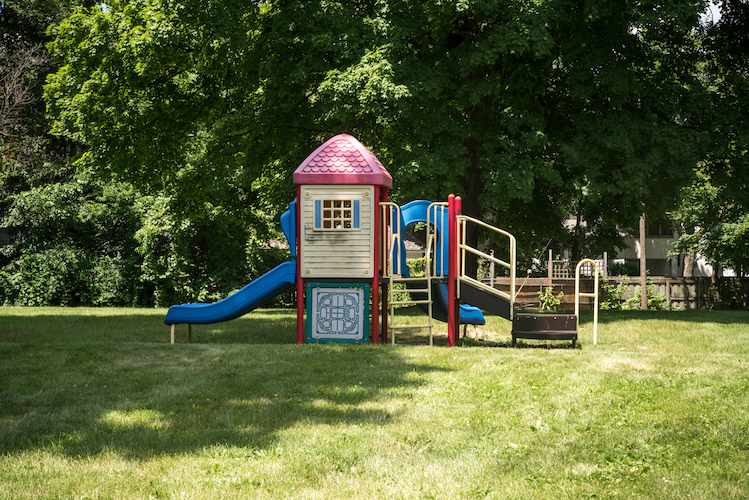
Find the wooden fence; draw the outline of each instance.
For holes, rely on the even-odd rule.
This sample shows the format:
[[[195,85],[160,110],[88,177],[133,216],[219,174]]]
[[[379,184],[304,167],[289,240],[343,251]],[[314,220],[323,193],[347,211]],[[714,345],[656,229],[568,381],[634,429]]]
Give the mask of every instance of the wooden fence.
[[[648,283],[652,285],[654,294],[665,300],[665,308],[670,309],[702,309],[716,302],[717,295],[710,278],[682,278],[648,277]],[[574,310],[575,278],[517,278],[518,293],[516,303],[518,309],[540,309],[539,291],[551,285],[556,296],[560,291],[564,294],[558,310]],[[604,286],[606,282],[611,286],[622,287],[622,300],[640,297],[640,277],[609,277],[605,282],[602,278],[599,283],[599,302],[606,300],[606,290]],[[719,282],[725,285],[730,284],[740,288],[745,297],[749,297],[749,278],[719,278]],[[509,278],[497,277],[492,280],[484,280],[484,282],[506,292],[510,292]],[[581,292],[593,292],[594,279],[581,279]],[[581,297],[581,308],[592,308],[593,298]]]

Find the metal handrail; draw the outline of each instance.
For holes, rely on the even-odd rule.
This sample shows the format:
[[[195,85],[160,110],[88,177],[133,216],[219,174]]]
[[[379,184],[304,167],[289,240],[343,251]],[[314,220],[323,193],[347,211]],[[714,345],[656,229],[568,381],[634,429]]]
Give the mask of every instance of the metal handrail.
[[[599,268],[595,261],[591,259],[584,259],[577,263],[575,271],[575,313],[579,325],[579,300],[580,296],[587,297],[594,297],[594,346],[597,342],[598,305],[599,299]],[[594,268],[595,284],[593,293],[584,292],[580,292],[580,272],[582,265],[587,263],[592,264]]]
[[[387,265],[383,267],[384,277],[390,277],[393,273],[393,257],[394,249],[400,241],[402,237],[399,227],[400,213],[400,207],[396,204],[392,202],[380,202],[382,226],[381,249],[381,255],[386,259]]]
[[[459,266],[458,281],[465,281],[476,287],[503,298],[510,302],[510,314],[513,315],[516,292],[516,240],[514,236],[508,232],[490,225],[484,222],[469,216],[461,215],[456,217],[458,224],[458,233],[460,236],[460,241],[458,245],[459,253]],[[506,268],[510,270],[510,293],[503,292],[485,284],[465,274],[465,254],[467,251],[472,253]],[[485,253],[466,244],[466,230],[467,222],[472,222],[503,236],[507,237],[509,240],[510,262],[506,262],[491,255]]]
[[[426,253],[425,274],[429,277],[442,277],[447,275],[448,259],[448,252],[442,252],[441,259],[441,272],[438,276],[436,270],[437,263],[436,259],[437,239],[439,235],[436,228],[441,226],[437,226],[438,212],[438,207],[448,207],[448,202],[432,202],[427,209],[426,246]],[[449,217],[440,210],[440,216],[443,221]],[[434,267],[432,267],[432,253],[435,256]],[[434,211],[435,221],[431,221],[431,215]],[[448,235],[444,234],[440,238],[447,238]]]

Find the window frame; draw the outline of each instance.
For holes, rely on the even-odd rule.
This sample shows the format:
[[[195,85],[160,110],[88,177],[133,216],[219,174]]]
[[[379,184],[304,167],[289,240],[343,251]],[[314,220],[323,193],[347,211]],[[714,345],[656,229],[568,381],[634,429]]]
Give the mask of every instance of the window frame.
[[[361,231],[361,201],[356,198],[326,198],[314,199],[314,227],[316,231],[338,232]]]

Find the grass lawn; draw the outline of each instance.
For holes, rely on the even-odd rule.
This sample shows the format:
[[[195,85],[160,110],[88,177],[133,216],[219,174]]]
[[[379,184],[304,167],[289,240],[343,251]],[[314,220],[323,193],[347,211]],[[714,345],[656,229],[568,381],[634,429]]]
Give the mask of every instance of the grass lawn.
[[[749,498],[749,312],[601,312],[597,345],[593,345],[591,317],[583,317],[579,344],[519,341],[519,348],[510,348],[509,323],[493,317],[479,332],[480,340],[467,340],[448,350],[442,324],[431,348],[424,333],[398,335],[396,346],[295,345],[295,311],[262,310],[226,324],[193,326],[193,343],[188,345],[186,326],[178,327],[178,344],[170,345],[163,310],[118,309],[0,308],[0,498],[24,499],[359,498],[417,499],[434,498],[651,498],[706,499]],[[414,320],[421,320],[414,311],[403,312]]]

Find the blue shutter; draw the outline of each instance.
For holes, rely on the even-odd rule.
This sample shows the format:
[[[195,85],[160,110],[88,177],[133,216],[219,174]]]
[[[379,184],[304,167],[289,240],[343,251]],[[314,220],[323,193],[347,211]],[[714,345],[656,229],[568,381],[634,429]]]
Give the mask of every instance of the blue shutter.
[[[358,200],[354,200],[353,215],[353,225],[354,229],[359,229],[360,227],[360,201]]]
[[[322,225],[321,218],[322,220],[322,213],[321,200],[315,200],[315,229],[321,229]]]

